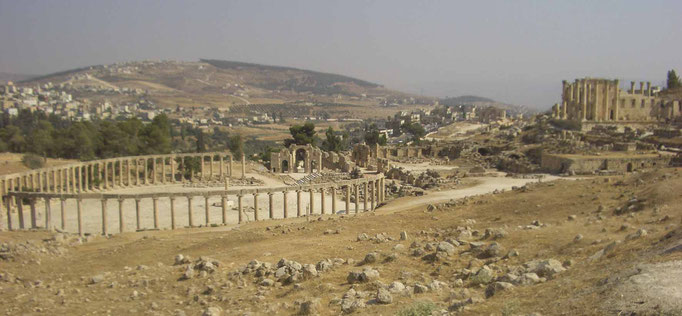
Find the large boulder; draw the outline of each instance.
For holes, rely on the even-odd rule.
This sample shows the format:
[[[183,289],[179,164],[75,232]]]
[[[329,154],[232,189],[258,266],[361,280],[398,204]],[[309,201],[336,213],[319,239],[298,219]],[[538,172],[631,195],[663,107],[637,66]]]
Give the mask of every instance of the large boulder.
[[[388,290],[385,289],[380,287],[377,291],[377,295],[376,299],[377,303],[382,304],[389,304],[393,302],[393,298],[391,294]]]

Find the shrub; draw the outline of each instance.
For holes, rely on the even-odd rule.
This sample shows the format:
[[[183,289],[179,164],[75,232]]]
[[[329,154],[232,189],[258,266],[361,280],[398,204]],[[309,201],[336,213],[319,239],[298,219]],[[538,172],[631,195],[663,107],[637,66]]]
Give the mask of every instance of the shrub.
[[[437,310],[438,307],[434,303],[426,301],[421,302],[417,302],[408,307],[398,311],[397,316],[430,316],[433,312]]]
[[[28,153],[23,156],[21,162],[27,167],[31,169],[36,169],[41,168],[44,166],[45,162],[43,158],[37,155]]]

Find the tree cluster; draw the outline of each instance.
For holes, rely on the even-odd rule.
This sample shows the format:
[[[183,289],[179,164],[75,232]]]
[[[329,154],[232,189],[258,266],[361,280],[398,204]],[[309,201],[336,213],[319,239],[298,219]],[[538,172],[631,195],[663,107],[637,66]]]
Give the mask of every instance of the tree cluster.
[[[32,153],[46,157],[88,160],[98,158],[106,158],[119,156],[170,153],[171,149],[171,126],[166,115],[158,115],[149,125],[135,118],[119,121],[76,122],[62,119],[53,115],[49,116],[42,112],[31,112],[23,109],[16,118],[3,114],[0,120],[0,151],[10,151],[20,153]]]

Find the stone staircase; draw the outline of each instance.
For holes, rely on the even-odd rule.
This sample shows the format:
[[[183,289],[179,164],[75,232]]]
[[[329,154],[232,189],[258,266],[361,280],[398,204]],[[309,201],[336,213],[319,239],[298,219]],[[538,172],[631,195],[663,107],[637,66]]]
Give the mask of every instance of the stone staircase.
[[[322,174],[315,172],[316,173],[312,173],[296,181],[296,185],[300,185],[298,186],[304,185],[310,183],[316,179],[322,176]]]

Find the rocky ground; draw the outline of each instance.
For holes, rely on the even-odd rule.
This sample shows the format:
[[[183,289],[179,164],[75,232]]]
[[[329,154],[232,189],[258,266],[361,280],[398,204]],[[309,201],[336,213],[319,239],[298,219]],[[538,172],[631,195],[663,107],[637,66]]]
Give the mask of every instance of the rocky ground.
[[[8,315],[26,314],[111,315],[129,314],[170,315],[291,315],[295,314],[458,315],[680,315],[682,308],[679,285],[682,280],[682,236],[680,207],[682,179],[678,170],[670,169],[617,177],[531,183],[511,190],[392,212],[377,211],[356,216],[302,218],[250,223],[226,232],[223,227],[170,231],[152,231],[81,239],[72,235],[43,232],[1,232],[0,238],[0,311]]]

